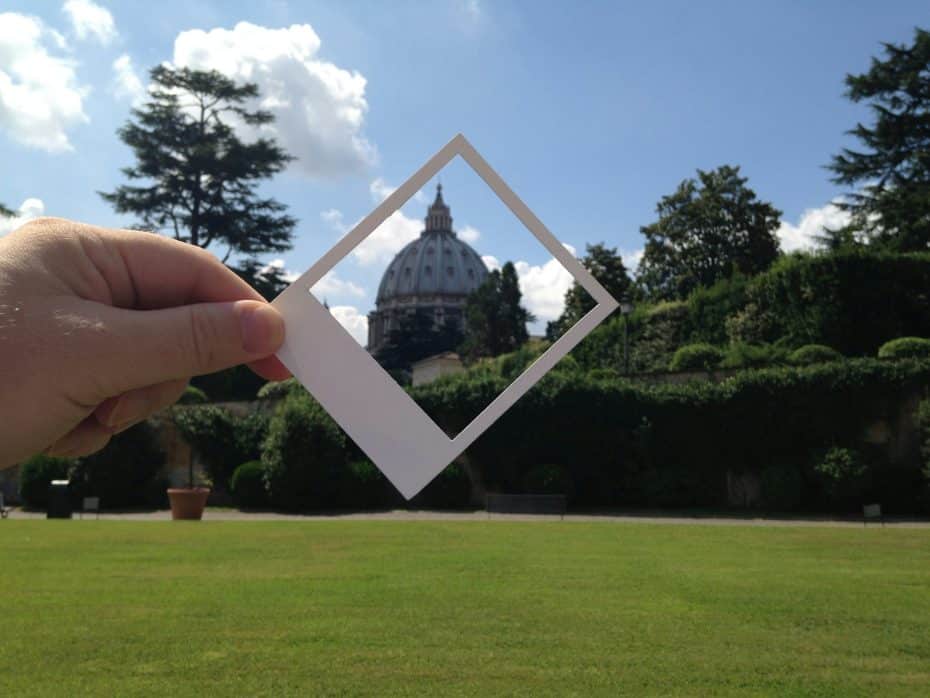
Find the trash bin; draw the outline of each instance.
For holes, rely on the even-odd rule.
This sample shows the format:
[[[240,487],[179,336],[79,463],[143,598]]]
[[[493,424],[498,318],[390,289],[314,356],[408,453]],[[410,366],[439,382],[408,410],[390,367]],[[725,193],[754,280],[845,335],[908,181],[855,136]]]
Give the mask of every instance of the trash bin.
[[[47,518],[63,518],[68,519],[72,518],[72,505],[70,495],[70,481],[66,480],[52,480],[49,487]]]

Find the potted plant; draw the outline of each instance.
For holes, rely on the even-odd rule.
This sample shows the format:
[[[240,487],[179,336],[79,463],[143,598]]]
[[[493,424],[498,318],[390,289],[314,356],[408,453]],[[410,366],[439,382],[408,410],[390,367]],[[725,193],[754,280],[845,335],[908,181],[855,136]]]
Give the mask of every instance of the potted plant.
[[[193,462],[193,450],[191,450],[188,469],[188,486],[184,488],[171,488],[167,489],[173,520],[201,520],[205,506],[211,490],[208,486],[195,486],[195,482]]]

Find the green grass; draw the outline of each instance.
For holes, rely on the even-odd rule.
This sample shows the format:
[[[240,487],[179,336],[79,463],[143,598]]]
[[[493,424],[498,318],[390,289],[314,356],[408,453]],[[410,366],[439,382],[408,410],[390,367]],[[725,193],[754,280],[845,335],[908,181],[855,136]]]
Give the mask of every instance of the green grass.
[[[206,522],[202,523],[3,521],[0,530],[0,695],[113,696],[146,695],[547,695],[930,695],[930,531],[925,529],[765,528],[558,522]]]

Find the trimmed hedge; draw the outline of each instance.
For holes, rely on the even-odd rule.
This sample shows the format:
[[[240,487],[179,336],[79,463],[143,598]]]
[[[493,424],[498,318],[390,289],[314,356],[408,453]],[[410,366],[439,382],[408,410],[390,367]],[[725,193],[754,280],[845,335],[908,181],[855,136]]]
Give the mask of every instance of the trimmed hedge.
[[[74,464],[73,459],[58,458],[42,455],[38,455],[31,458],[22,464],[20,470],[19,495],[21,500],[26,507],[32,509],[45,509],[48,504],[48,492],[51,481],[58,479],[67,479]]]
[[[260,460],[253,460],[242,464],[236,468],[230,479],[230,491],[239,507],[246,508],[259,508],[268,505],[268,498],[265,486],[265,470]]]
[[[880,348],[878,352],[879,358],[886,359],[897,359],[910,358],[917,359],[930,358],[930,339],[918,337],[901,337],[885,343]]]
[[[816,364],[842,360],[843,356],[836,350],[824,345],[816,344],[810,344],[799,348],[791,353],[788,358],[789,363],[796,366],[806,366]]]
[[[684,371],[711,370],[719,366],[724,357],[723,352],[718,348],[708,344],[701,343],[687,345],[680,348],[675,352],[669,365],[669,371]]]

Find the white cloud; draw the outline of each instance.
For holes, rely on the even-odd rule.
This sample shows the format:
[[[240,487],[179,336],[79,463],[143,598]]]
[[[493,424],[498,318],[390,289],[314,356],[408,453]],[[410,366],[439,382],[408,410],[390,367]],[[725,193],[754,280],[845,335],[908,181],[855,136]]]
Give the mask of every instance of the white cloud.
[[[542,265],[531,265],[524,261],[517,261],[515,265],[523,298],[523,305],[536,316],[538,322],[557,319],[563,310],[565,294],[575,281],[570,273],[554,258]],[[572,246],[562,243],[574,256],[576,252]]]
[[[367,316],[363,314],[354,306],[343,305],[341,306],[331,306],[330,311],[334,317],[349,333],[360,345],[364,346],[367,344],[368,322]]]
[[[272,260],[258,271],[258,275],[264,275],[274,270],[280,272],[283,279],[289,283],[293,283],[298,278],[299,274],[296,272],[287,269],[285,261],[281,258],[276,258]]]
[[[275,123],[260,128],[278,139],[282,147],[297,158],[294,166],[309,177],[324,178],[362,171],[376,160],[375,147],[361,134],[368,105],[365,95],[366,78],[356,71],[349,71],[316,57],[322,43],[310,24],[294,25],[287,28],[273,29],[241,21],[231,30],[216,28],[209,31],[196,30],[184,31],[175,39],[173,61],[175,65],[199,69],[215,69],[239,82],[248,81],[258,85],[261,96],[261,107],[272,112],[276,118]],[[248,136],[253,128],[240,126]]]
[[[458,236],[467,243],[475,243],[480,237],[480,231],[469,225],[465,225],[462,229],[458,231]]]
[[[4,217],[0,216],[0,237],[10,233],[31,220],[45,215],[45,206],[43,201],[37,198],[28,198],[22,204],[13,217]]]
[[[373,200],[378,203],[383,201],[394,192],[398,188],[389,185],[383,178],[379,177],[372,181],[369,187]],[[412,196],[413,200],[425,204],[427,200],[422,191],[418,191]]]
[[[129,100],[134,105],[138,105],[143,101],[146,95],[146,90],[134,67],[129,54],[123,54],[112,63],[113,76],[113,92],[117,98]]]
[[[627,251],[620,248],[620,254],[624,265],[629,275],[635,275],[644,254],[644,248],[640,248],[632,251]]]
[[[105,8],[89,0],[66,0],[61,10],[68,16],[74,33],[80,41],[91,38],[103,45],[108,45],[118,36],[112,14]]]
[[[850,220],[850,215],[831,202],[819,208],[804,210],[797,225],[783,221],[776,231],[776,235],[780,240],[782,251],[789,252],[812,249],[817,246],[816,236],[821,235],[826,227],[834,229],[847,225]]]
[[[344,232],[345,228],[343,214],[340,210],[332,208],[320,213],[320,218],[338,232]]]
[[[50,53],[48,43],[61,51],[65,46],[63,38],[46,27],[39,18],[14,13],[0,13],[0,128],[6,130],[15,141],[51,152],[59,152],[73,150],[66,132],[73,126],[89,121],[83,109],[83,100],[89,90],[77,83],[74,61],[67,57]]]
[[[379,263],[387,264],[405,245],[418,237],[423,228],[422,222],[418,219],[409,218],[403,211],[396,211],[357,247],[353,251],[353,256],[360,265],[369,266]]]
[[[499,260],[495,256],[491,255],[483,255],[481,258],[485,264],[487,268],[491,271],[500,270],[502,266]]]
[[[320,301],[328,301],[334,298],[339,299],[347,297],[362,298],[365,296],[365,289],[357,284],[347,280],[341,279],[333,269],[324,275],[311,289],[311,293]]]

